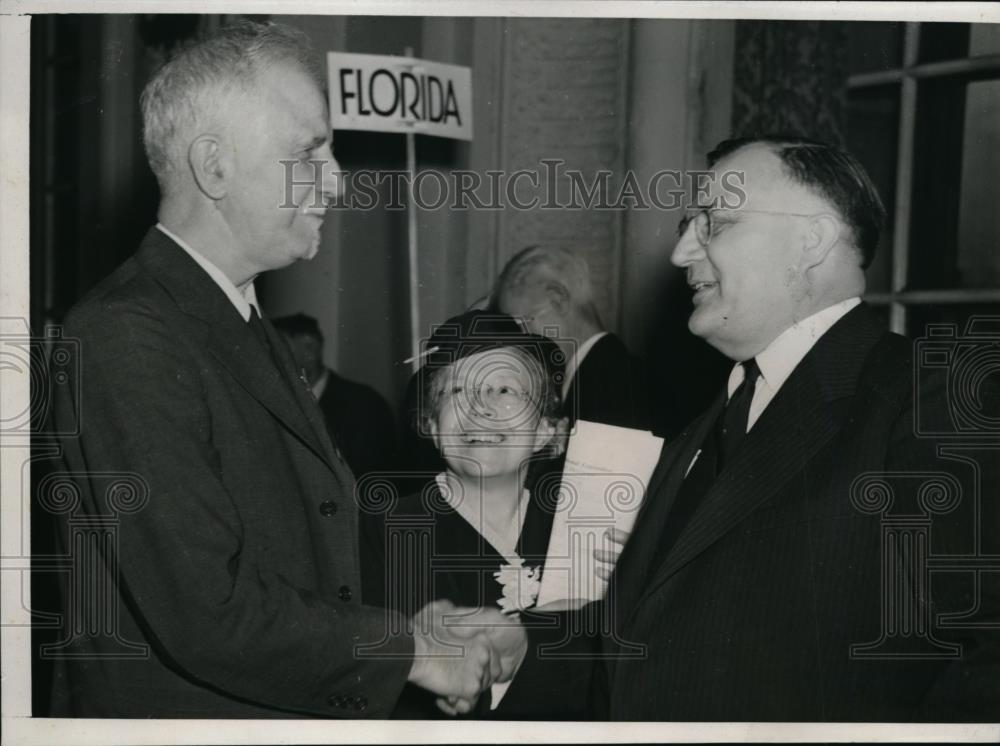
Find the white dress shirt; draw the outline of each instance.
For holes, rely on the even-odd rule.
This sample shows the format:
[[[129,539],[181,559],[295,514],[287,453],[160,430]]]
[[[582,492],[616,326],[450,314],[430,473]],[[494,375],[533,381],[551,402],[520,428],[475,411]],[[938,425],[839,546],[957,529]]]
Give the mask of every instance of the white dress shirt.
[[[245,290],[241,293],[233,283],[217,266],[194,249],[160,223],[155,226],[187,253],[212,279],[226,295],[245,321],[250,321],[251,307],[256,308],[259,316],[260,310],[253,281],[248,284]]]
[[[317,401],[321,398],[329,382],[330,374],[329,369],[324,367],[323,372],[314,385],[311,386],[312,392]],[[304,377],[305,374],[303,369],[302,376]]]
[[[755,358],[761,373],[756,385],[748,416],[747,433],[749,431],[783,384],[801,361],[819,339],[824,334],[838,321],[861,302],[860,297],[853,297],[828,307],[789,327]],[[744,370],[741,364],[736,364],[729,377],[727,389],[727,401],[743,381]]]
[[[574,353],[567,362],[565,372],[565,376],[562,388],[562,399],[566,399],[571,384],[576,371],[588,353],[599,340],[609,332],[603,331],[590,337],[576,349]]]

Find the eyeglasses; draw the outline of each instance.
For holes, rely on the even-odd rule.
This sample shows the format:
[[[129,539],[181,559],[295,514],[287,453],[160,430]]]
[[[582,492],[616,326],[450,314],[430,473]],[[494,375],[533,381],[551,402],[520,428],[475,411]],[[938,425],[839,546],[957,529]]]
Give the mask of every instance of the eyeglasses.
[[[456,385],[442,391],[442,395],[454,399],[459,398],[463,401],[468,401],[478,408],[486,408],[504,414],[508,414],[523,410],[529,402],[533,402],[533,398],[530,394],[515,386],[504,384],[495,385],[488,383],[483,383],[478,386],[468,386]]]
[[[695,237],[702,247],[708,246],[713,234],[712,212],[721,212],[727,208],[697,208],[687,210],[685,216],[679,221],[677,229],[679,238],[685,235],[689,226],[694,225]],[[727,211],[739,214],[750,214],[799,217],[817,217],[827,213],[818,213],[806,214],[793,212],[741,209],[727,210]]]

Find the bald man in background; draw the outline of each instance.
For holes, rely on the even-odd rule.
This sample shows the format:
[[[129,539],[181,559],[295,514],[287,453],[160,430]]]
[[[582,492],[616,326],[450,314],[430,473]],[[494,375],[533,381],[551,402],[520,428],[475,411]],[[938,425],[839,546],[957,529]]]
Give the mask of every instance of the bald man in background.
[[[645,370],[641,361],[630,353],[621,338],[605,329],[596,307],[590,269],[583,258],[563,248],[533,245],[521,251],[509,260],[502,270],[492,296],[492,304],[495,309],[521,319],[528,332],[543,335],[556,334],[556,342],[566,356],[566,377],[562,387],[564,410],[572,425],[577,419],[635,429],[648,429],[651,423]]]

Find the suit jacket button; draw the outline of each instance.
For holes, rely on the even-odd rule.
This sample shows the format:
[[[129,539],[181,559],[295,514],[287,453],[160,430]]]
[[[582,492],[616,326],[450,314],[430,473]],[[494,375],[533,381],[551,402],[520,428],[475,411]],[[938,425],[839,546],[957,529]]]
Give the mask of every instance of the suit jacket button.
[[[354,707],[356,711],[362,712],[367,709],[367,701],[365,697],[359,696],[354,699]]]
[[[344,585],[339,588],[338,595],[339,599],[343,601],[350,601],[352,597],[352,592],[348,585]]]
[[[342,695],[334,694],[329,696],[327,701],[329,705],[336,707],[343,707],[344,699]]]
[[[331,500],[323,501],[319,506],[319,511],[322,516],[327,517],[331,517],[337,512],[338,508],[337,504]]]

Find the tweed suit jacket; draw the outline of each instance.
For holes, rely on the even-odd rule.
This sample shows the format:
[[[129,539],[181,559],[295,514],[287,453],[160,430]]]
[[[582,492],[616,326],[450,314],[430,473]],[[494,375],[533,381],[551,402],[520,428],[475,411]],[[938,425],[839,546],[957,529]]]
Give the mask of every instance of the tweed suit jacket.
[[[914,410],[937,417],[948,406],[944,377],[921,378],[915,393],[911,342],[883,330],[863,303],[831,328],[796,367],[698,505],[690,521],[670,550],[660,547],[669,512],[687,470],[724,406],[723,396],[663,452],[632,535],[618,563],[605,602],[598,606],[609,623],[595,636],[553,643],[553,632],[532,632],[533,649],[511,688],[512,707],[540,697],[552,707],[555,698],[531,689],[559,672],[568,703],[590,701],[589,716],[625,720],[719,721],[991,721],[1000,710],[1000,592],[996,574],[963,572],[930,573],[902,560],[901,546],[883,532],[888,519],[920,519],[919,487],[930,474],[951,474],[959,504],[929,523],[928,555],[940,558],[973,556],[976,530],[995,537],[998,523],[996,458],[980,458],[978,464],[946,457],[935,440],[918,435]],[[895,502],[889,514],[859,509],[857,480],[875,475],[889,484]],[[552,650],[579,656],[590,645],[593,674],[568,677],[552,659]],[[940,623],[948,614],[976,623],[949,628]],[[539,651],[547,643],[549,665]]]
[[[118,617],[115,635],[76,635],[72,651],[80,654],[60,662],[53,687],[54,714],[113,717],[287,717],[292,713],[323,717],[381,717],[390,713],[411,666],[413,642],[406,634],[386,635],[389,612],[361,605],[358,535],[353,476],[335,452],[311,392],[296,377],[289,351],[268,321],[264,325],[278,362],[257,339],[223,292],[192,259],[160,231],[152,229],[137,252],[83,300],[67,317],[66,336],[80,339],[82,363],[77,387],[54,404],[56,421],[79,416],[81,437],[65,446],[64,467],[75,476],[81,500],[71,519],[109,513],[102,474],[132,474],[148,493],[138,510],[116,514],[117,549],[103,551],[103,564],[86,568],[84,582],[104,583],[109,591],[76,607],[67,594],[64,615],[95,614],[94,603],[111,603]],[[121,657],[121,640],[149,651],[143,657]],[[355,647],[366,644],[395,660],[364,658]]]

